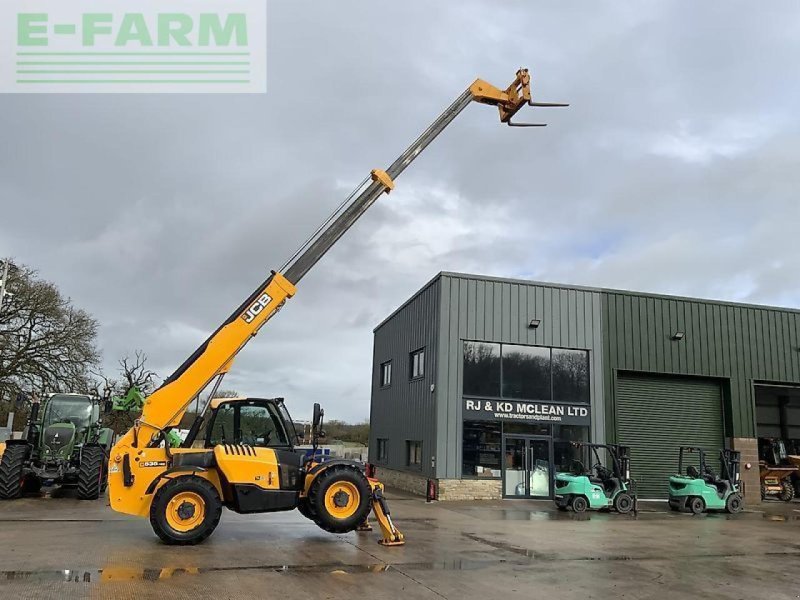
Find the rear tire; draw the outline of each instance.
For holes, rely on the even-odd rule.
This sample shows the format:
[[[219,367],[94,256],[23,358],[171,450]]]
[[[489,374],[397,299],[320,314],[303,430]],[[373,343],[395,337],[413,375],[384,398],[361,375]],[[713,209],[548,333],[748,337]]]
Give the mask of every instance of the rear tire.
[[[158,489],[150,506],[150,522],[154,531],[163,542],[170,545],[193,545],[201,543],[212,534],[221,519],[222,505],[218,492],[212,483],[202,478],[192,475],[174,477]]]
[[[25,444],[16,444],[6,447],[1,459],[0,460],[0,499],[8,500],[20,498],[23,492],[24,476],[24,464],[29,452],[29,447]]]
[[[107,476],[107,462],[104,450],[98,446],[89,446],[82,449],[78,476],[77,493],[78,498],[82,500],[94,500],[98,499],[105,488],[105,483]]]
[[[588,507],[588,503],[586,499],[582,496],[574,496],[570,504],[572,510],[576,513],[582,513],[586,511]]]
[[[688,502],[688,507],[690,512],[695,515],[702,514],[705,510],[705,503],[703,499],[699,497],[692,497]]]
[[[346,533],[354,530],[366,520],[371,508],[371,486],[361,471],[354,467],[338,465],[326,469],[316,477],[309,490],[310,513],[314,515],[314,522],[321,528],[331,533]]]
[[[794,487],[790,481],[787,479],[781,483],[782,490],[779,496],[780,500],[787,502],[791,502],[794,497]]]
[[[623,514],[628,514],[633,508],[633,499],[628,493],[624,492],[620,492],[614,499],[614,508],[618,513]]]
[[[736,514],[742,511],[744,504],[744,500],[742,496],[737,492],[729,495],[726,501],[726,511],[731,514]]]

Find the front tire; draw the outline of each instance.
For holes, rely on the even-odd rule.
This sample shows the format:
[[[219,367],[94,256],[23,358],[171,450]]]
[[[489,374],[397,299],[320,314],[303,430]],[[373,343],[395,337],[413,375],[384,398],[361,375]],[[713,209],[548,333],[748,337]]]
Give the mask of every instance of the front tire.
[[[82,500],[94,500],[98,499],[105,489],[105,485],[107,477],[107,461],[105,451],[99,446],[89,446],[82,449],[78,476],[77,493],[78,498]]]
[[[23,492],[24,478],[24,463],[27,458],[29,449],[28,445],[22,444],[15,444],[10,446],[7,446],[0,460],[0,499],[8,500],[20,498]]]
[[[633,508],[633,499],[628,493],[624,492],[620,492],[614,499],[614,509],[620,514],[628,514]]]
[[[342,466],[333,466],[326,469],[316,477],[309,490],[308,498],[315,523],[324,530],[333,533],[346,533],[354,530],[366,520],[371,508],[371,487],[365,476],[356,467]]]
[[[219,522],[222,510],[222,503],[214,485],[202,478],[192,475],[175,477],[166,483],[156,492],[150,508],[150,522],[154,531],[163,542],[170,545],[193,545],[201,543],[212,534]]]
[[[726,511],[731,514],[736,514],[742,511],[744,504],[744,500],[742,496],[737,492],[729,495],[726,501]]]

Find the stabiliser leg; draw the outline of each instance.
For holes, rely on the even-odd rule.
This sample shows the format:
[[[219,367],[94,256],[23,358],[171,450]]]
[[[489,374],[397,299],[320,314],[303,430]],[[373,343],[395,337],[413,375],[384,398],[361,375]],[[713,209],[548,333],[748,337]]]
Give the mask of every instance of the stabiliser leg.
[[[371,500],[373,513],[377,520],[382,534],[382,538],[379,543],[385,546],[400,546],[405,545],[404,536],[393,524],[387,502],[383,494],[383,485],[376,479],[368,478],[372,491],[372,496]],[[371,531],[372,527],[366,521],[356,530],[361,531]]]

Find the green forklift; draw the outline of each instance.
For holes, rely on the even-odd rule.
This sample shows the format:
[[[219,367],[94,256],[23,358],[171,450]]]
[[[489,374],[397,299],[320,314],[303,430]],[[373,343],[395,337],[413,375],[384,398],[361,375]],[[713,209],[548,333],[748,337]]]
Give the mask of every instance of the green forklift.
[[[594,461],[594,465],[588,470],[580,460],[573,460],[567,472],[556,473],[554,503],[559,510],[572,510],[577,513],[582,513],[589,509],[593,510],[612,509],[621,514],[629,513],[636,508],[636,498],[634,490],[634,483],[630,476],[630,449],[626,446],[607,444],[597,444],[574,441],[573,446],[581,451],[585,449],[590,461]],[[605,450],[609,458],[610,469],[604,465],[600,453]]]
[[[672,511],[689,512],[696,515],[709,511],[724,511],[733,514],[741,512],[744,506],[744,499],[740,489],[740,452],[728,449],[720,449],[720,473],[715,472],[707,463],[705,450],[699,447],[681,446],[679,452],[678,473],[669,479],[669,505]],[[697,464],[688,464],[684,472],[684,463],[692,462],[689,455],[697,456]]]

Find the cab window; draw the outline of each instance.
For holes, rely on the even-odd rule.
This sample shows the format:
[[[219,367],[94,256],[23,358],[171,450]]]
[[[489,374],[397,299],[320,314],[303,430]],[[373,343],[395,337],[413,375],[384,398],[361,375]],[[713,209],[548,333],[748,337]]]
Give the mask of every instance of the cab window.
[[[282,446],[288,444],[285,432],[276,418],[269,405],[245,405],[240,407],[240,430],[238,442],[254,446]]]
[[[271,404],[255,404],[227,403],[221,405],[216,411],[208,438],[207,443],[209,447],[221,444],[244,444],[260,447],[290,446],[287,435],[276,408]]]
[[[213,424],[209,437],[209,445],[213,446],[226,443],[233,443],[234,429],[234,417],[235,409],[233,405],[229,404],[224,404],[218,408],[214,417]]]

